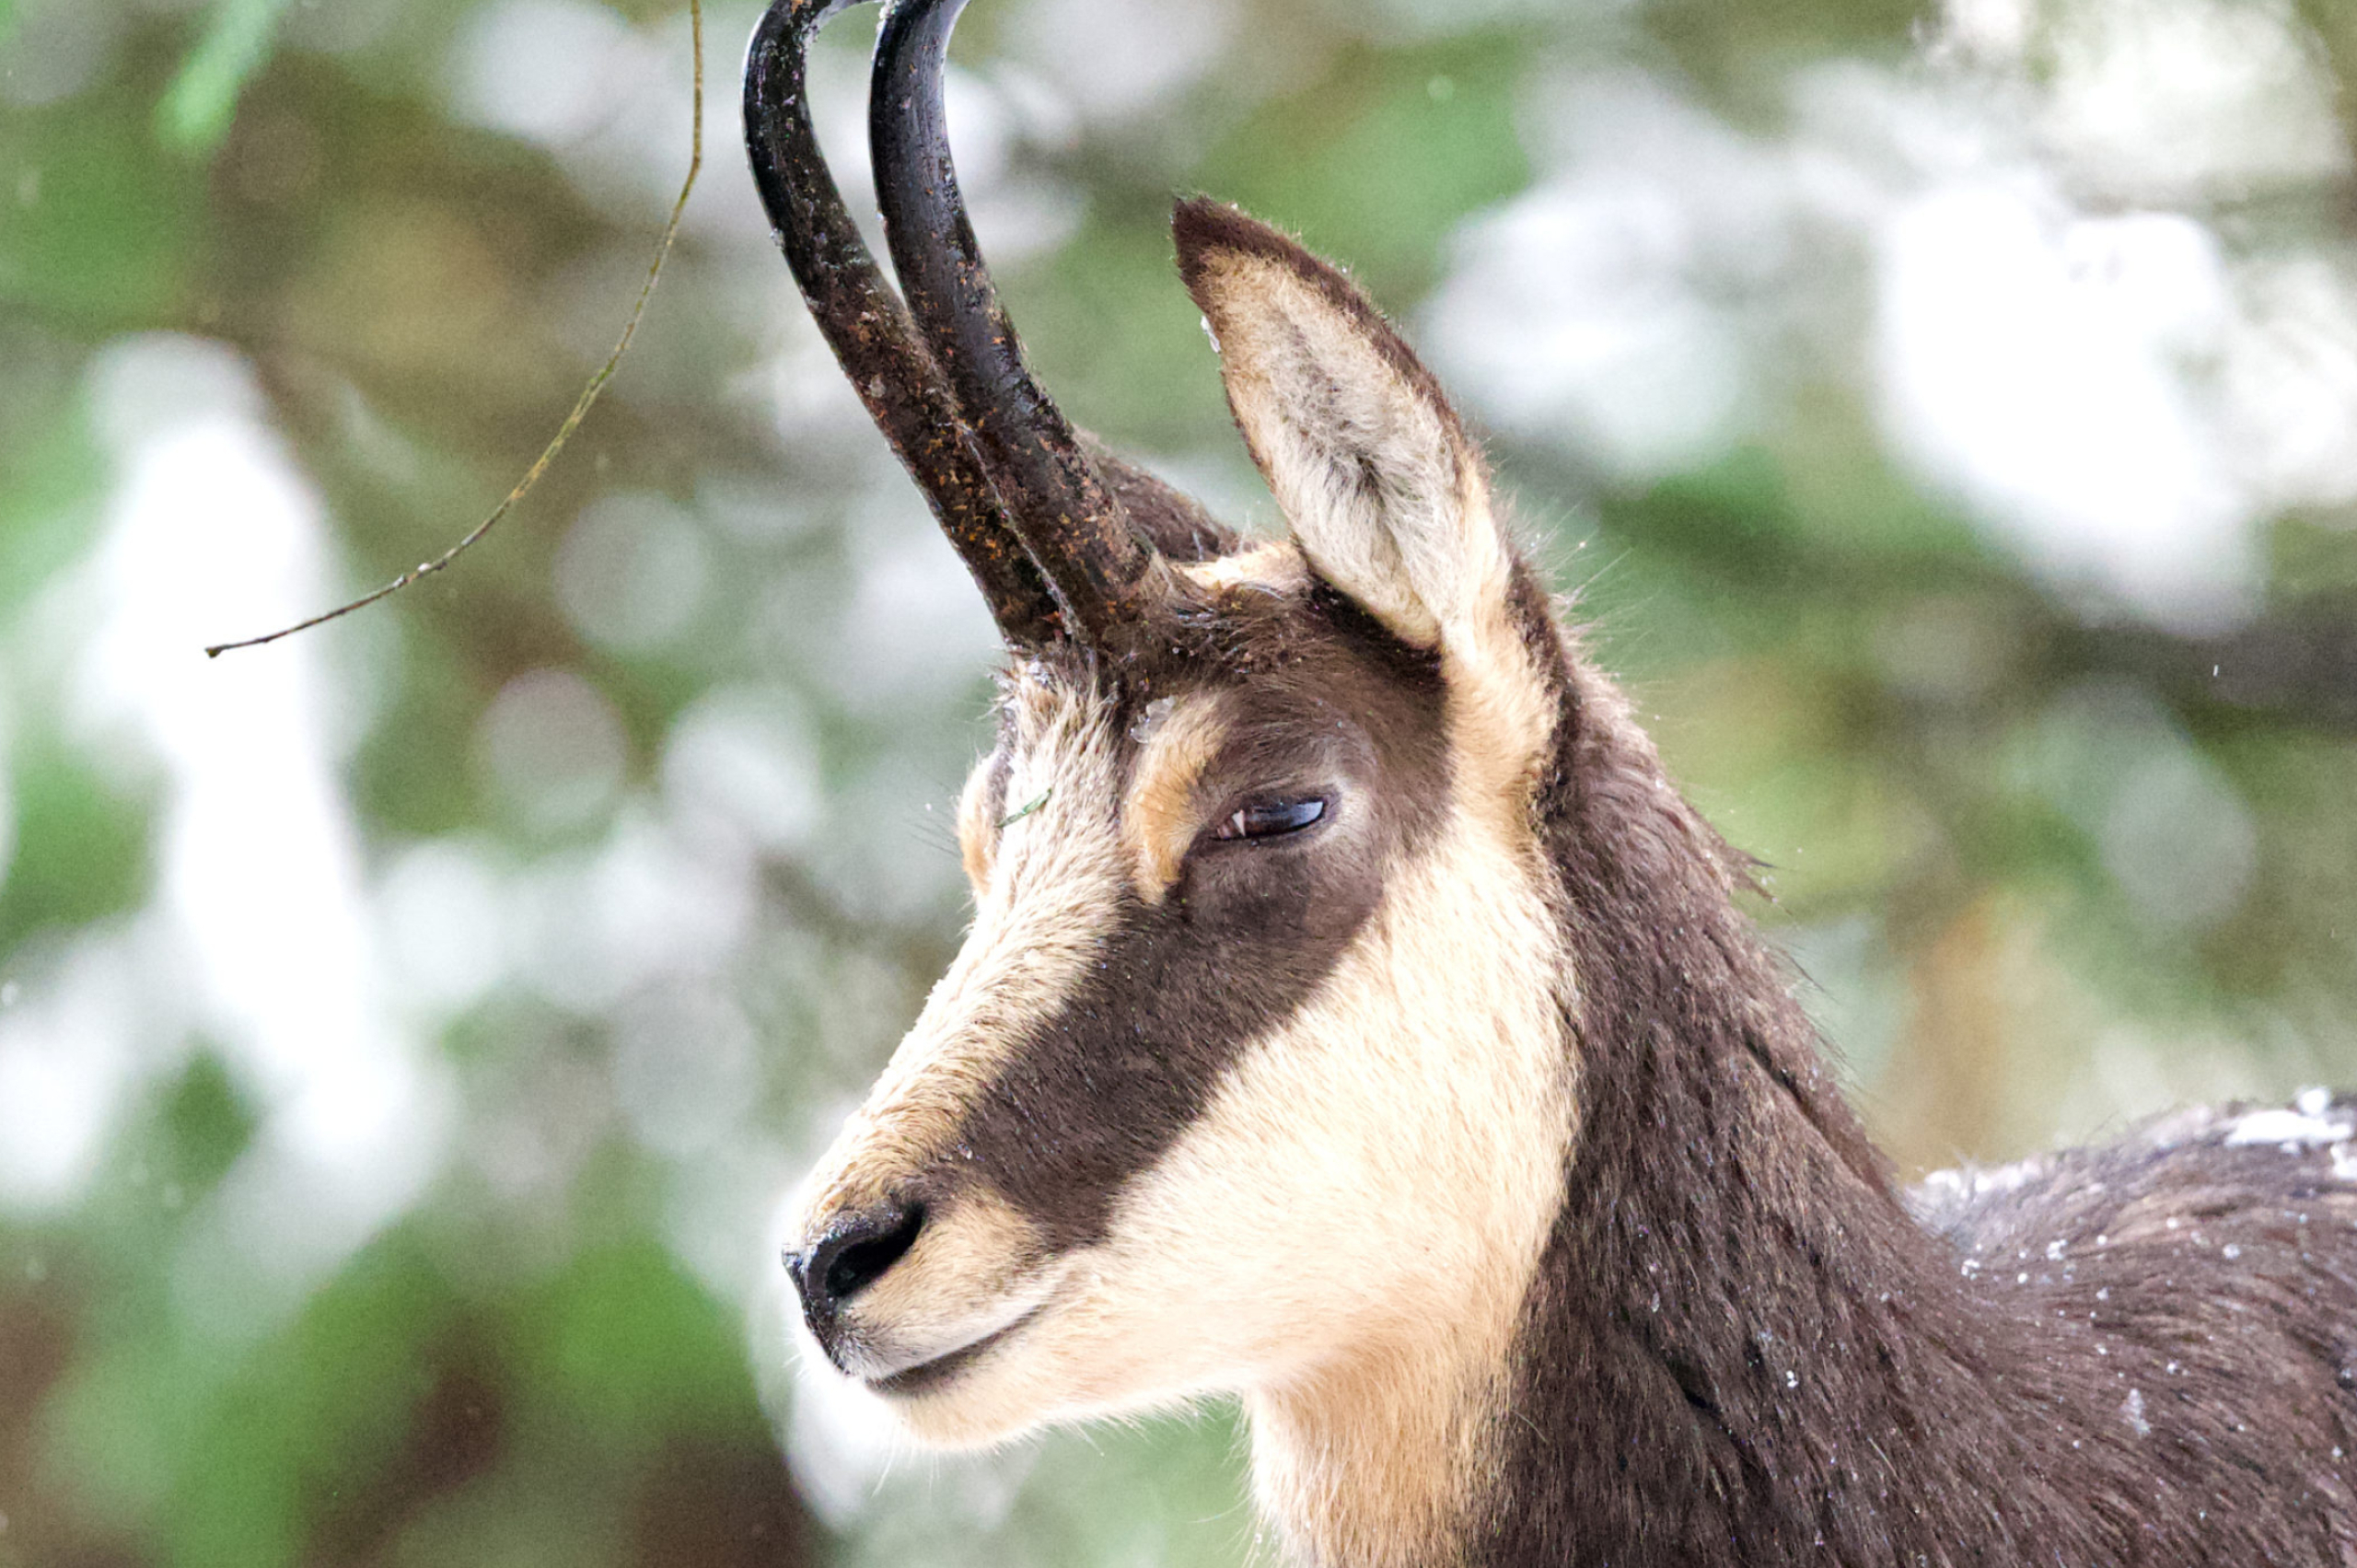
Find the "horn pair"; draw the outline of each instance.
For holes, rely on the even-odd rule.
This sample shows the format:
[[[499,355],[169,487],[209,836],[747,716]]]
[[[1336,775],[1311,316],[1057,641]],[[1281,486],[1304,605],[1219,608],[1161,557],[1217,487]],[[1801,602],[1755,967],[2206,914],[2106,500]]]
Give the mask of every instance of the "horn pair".
[[[860,237],[818,146],[807,94],[807,47],[826,20],[860,0],[774,0],[754,33],[747,63],[744,111],[751,169],[782,252],[837,360],[981,588],[1001,631],[1015,647],[1035,647],[1063,636],[1109,649],[1150,617],[1167,574],[1155,549],[1132,528],[1113,491],[1029,369],[983,262],[958,188],[946,135],[942,77],[950,31],[966,0],[887,0],[871,75],[870,137],[877,195],[894,267],[907,299],[895,293]]]

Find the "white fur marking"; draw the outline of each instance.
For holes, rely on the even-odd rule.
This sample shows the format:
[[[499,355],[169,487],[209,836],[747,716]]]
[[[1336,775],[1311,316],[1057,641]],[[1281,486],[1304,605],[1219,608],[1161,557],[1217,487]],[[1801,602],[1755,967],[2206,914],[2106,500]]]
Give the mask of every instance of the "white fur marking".
[[[2235,1121],[2222,1142],[2230,1146],[2272,1143],[2293,1148],[2335,1143],[2351,1138],[2352,1128],[2349,1122],[2332,1121],[2297,1109],[2274,1109],[2246,1113]]]

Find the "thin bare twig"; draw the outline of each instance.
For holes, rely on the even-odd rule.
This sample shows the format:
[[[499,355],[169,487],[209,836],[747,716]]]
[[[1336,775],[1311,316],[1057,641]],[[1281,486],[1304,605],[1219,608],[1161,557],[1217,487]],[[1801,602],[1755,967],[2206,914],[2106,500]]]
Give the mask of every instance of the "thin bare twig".
[[[689,0],[693,63],[693,101],[691,163],[661,237],[655,258],[613,350],[587,383],[551,441],[511,491],[475,528],[438,557],[407,570],[391,582],[335,609],[267,634],[206,646],[206,656],[216,657],[226,651],[265,645],[335,620],[373,604],[443,569],[485,536],[536,485],[578,427],[617,368],[635,332],[678,233],[702,162],[704,83],[702,0]]]

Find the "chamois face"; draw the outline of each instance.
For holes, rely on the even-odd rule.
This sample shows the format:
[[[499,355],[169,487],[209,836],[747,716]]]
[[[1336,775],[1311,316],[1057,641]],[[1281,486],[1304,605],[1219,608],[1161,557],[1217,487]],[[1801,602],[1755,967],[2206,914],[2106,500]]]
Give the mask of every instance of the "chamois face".
[[[1181,267],[1218,340],[1231,407],[1284,513],[1292,536],[1181,565],[1167,633],[1118,657],[1060,646],[1017,659],[1004,684],[998,739],[964,790],[958,832],[977,912],[968,940],[880,1081],[810,1181],[791,1260],[824,1352],[931,1440],[986,1442],[1050,1418],[1135,1408],[1218,1390],[1273,1394],[1364,1375],[1450,1376],[1496,1361],[1556,1206],[1572,1118],[1560,912],[1530,807],[1562,710],[1557,635],[1494,520],[1480,461],[1425,372],[1341,276],[1271,231],[1209,203],[1189,203],[1178,220]]]

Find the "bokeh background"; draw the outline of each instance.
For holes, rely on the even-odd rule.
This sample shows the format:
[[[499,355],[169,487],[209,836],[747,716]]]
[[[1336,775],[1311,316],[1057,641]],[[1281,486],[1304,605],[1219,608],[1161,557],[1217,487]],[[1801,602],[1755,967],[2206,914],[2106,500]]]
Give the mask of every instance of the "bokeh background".
[[[947,804],[980,745],[993,640],[979,599],[835,372],[772,251],[736,143],[736,74],[755,6],[711,5],[708,166],[632,358],[544,486],[456,570],[329,631],[208,664],[199,648],[308,614],[442,550],[508,488],[616,335],[689,153],[689,17],[668,0],[0,0],[0,1565],[66,1565],[1215,1564],[1254,1553],[1232,1411],[1047,1438],[982,1459],[911,1455],[833,1385],[796,1376],[773,1264],[778,1202],[910,1020],[963,918]],[[2357,1077],[2357,6],[2310,0],[978,0],[960,32],[951,113],[981,234],[1044,376],[1075,416],[1245,520],[1273,520],[1227,424],[1211,352],[1169,265],[1172,192],[1231,197],[1341,260],[1410,329],[1486,434],[1528,535],[1713,818],[1771,866],[1759,913],[1793,952],[1871,1121],[1907,1171],[2096,1135],[2165,1105]],[[829,34],[817,68],[825,128],[856,192],[866,12]]]

